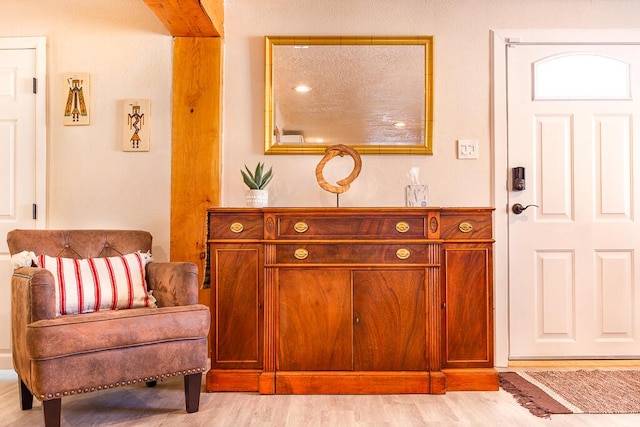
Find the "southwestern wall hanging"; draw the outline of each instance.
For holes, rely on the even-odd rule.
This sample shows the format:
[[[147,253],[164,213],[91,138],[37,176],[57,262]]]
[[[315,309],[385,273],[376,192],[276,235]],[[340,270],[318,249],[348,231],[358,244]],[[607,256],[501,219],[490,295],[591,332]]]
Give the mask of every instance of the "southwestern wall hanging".
[[[123,125],[122,140],[122,151],[150,151],[150,99],[127,99],[123,100],[122,111],[122,121]]]
[[[90,77],[89,73],[73,73],[64,75],[64,83],[67,88],[68,93],[64,110],[63,124],[67,126],[85,125],[89,125],[90,121]]]

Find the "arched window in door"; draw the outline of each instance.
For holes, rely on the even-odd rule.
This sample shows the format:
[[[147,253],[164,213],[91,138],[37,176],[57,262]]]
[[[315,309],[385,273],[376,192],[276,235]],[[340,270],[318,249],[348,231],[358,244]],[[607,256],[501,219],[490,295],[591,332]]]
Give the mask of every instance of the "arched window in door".
[[[534,63],[533,68],[533,100],[626,100],[631,99],[630,80],[630,67],[628,63],[615,58],[593,53],[585,53],[581,52],[553,56]]]

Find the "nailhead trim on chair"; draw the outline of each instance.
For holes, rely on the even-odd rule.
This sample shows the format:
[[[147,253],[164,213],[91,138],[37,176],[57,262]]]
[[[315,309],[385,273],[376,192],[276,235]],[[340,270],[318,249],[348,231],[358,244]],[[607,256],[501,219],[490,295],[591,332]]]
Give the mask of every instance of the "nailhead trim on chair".
[[[59,392],[39,396],[39,400],[47,400],[72,395],[85,393],[122,386],[135,384],[141,382],[147,382],[165,379],[165,378],[179,376],[194,374],[206,371],[207,368],[194,368],[170,373],[147,377],[124,381],[88,388]]]

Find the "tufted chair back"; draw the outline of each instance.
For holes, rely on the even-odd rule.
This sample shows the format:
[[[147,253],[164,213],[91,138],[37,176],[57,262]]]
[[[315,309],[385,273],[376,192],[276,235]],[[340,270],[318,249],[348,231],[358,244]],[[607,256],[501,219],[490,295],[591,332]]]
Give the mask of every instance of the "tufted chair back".
[[[33,251],[38,255],[43,254],[53,257],[80,258],[91,258],[116,256],[138,251],[146,252],[151,250],[152,238],[150,232],[135,230],[15,230],[7,234],[7,241],[10,253],[14,254],[24,250]]]

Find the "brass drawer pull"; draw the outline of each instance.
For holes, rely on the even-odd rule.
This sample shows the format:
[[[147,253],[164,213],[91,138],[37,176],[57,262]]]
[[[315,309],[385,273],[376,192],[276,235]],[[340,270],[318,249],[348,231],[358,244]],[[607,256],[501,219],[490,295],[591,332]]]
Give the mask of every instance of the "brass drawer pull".
[[[304,222],[297,222],[294,226],[294,230],[299,233],[303,233],[307,231],[309,227],[308,228],[308,224]]]
[[[406,233],[410,228],[409,224],[407,222],[401,221],[402,222],[398,222],[395,227],[398,232],[402,233]]]
[[[236,222],[231,224],[230,229],[233,233],[241,233],[244,229],[244,227],[242,223]]]
[[[307,250],[303,248],[298,248],[300,249],[296,249],[294,253],[294,256],[296,259],[303,260],[307,258],[309,254]]]
[[[473,227],[471,223],[467,222],[463,222],[459,224],[459,230],[464,233],[468,233],[472,231]]]
[[[396,255],[398,259],[405,260],[409,258],[411,254],[409,250],[405,248],[401,248],[396,251]]]

